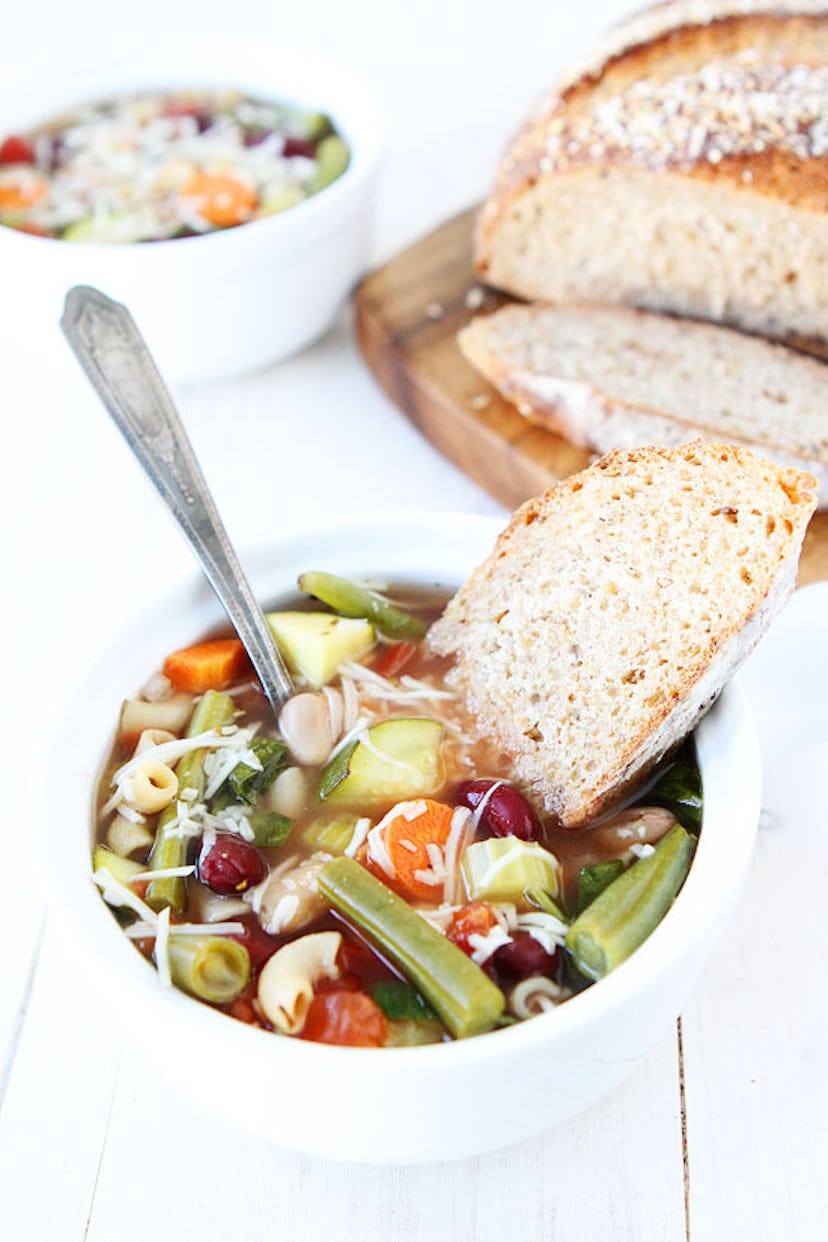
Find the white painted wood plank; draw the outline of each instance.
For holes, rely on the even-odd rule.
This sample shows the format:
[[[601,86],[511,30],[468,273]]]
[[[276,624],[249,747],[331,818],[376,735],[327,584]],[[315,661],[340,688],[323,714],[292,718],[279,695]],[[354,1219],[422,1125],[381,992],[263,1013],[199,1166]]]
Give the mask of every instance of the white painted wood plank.
[[[826,1235],[823,1188],[828,1147],[828,1075],[824,1069],[828,1037],[828,1002],[824,985],[828,946],[828,925],[824,917],[828,878],[828,840],[825,823],[824,775],[828,768],[828,668],[822,654],[828,623],[828,586],[819,586],[797,596],[746,671],[745,683],[757,707],[765,768],[763,826],[743,897],[720,952],[710,965],[684,1022],[692,1242],[778,1242],[810,1242]]]
[[[101,1013],[84,985],[79,984],[60,947],[55,929],[48,926],[0,1118],[0,1199],[3,1237],[11,1242],[62,1242],[83,1237],[106,1132],[123,1040],[120,1030]]]
[[[487,1157],[440,1166],[388,1168],[343,1164],[298,1157],[232,1130],[156,1080],[152,1070],[137,1058],[124,1060],[90,1219],[87,1242],[145,1242],[148,1237],[175,1236],[177,1242],[271,1242],[274,1237],[306,1242],[334,1236],[342,1242],[429,1242],[442,1237],[457,1242],[524,1242],[528,1239],[630,1242],[672,1242],[684,1236],[683,1183],[675,1033],[670,1033],[636,1074],[606,1100],[556,1132]],[[204,1090],[232,1089],[232,1066],[217,1066],[216,1080]],[[320,1125],[324,1125],[324,1101],[314,1102],[310,1083],[307,1106],[319,1108]],[[169,1235],[159,1233],[163,1221]]]

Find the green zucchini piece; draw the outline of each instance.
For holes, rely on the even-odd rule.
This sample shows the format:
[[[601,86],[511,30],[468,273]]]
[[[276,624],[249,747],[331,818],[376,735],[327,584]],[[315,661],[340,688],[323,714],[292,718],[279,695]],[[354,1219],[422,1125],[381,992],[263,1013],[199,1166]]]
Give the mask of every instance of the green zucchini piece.
[[[129,888],[130,881],[135,875],[147,870],[147,866],[117,854],[103,846],[97,845],[93,854],[93,873],[104,868],[116,881]]]
[[[357,585],[346,579],[332,574],[320,572],[306,572],[299,577],[298,586],[303,592],[316,598],[338,613],[347,617],[368,619],[382,633],[390,638],[416,640],[424,636],[427,627],[422,621],[404,610],[390,603],[377,593]]]
[[[302,834],[303,843],[312,851],[322,851],[335,855],[344,854],[352,839],[358,816],[354,814],[343,814],[331,819],[318,819],[311,823]]]
[[[245,763],[238,763],[212,799],[210,808],[214,812],[227,807],[240,800],[252,807],[288,764],[288,747],[276,738],[253,738],[250,748],[262,764],[262,769],[256,769]]]
[[[688,872],[695,847],[695,838],[677,823],[660,841],[652,854],[639,859],[608,885],[570,926],[566,940],[566,946],[580,972],[592,981],[602,978],[627,958],[650,934],[670,907]]]
[[[536,842],[528,842],[511,836],[492,838],[470,845],[464,853],[461,870],[469,900],[520,902],[527,890],[542,889],[556,899],[561,889],[561,867],[555,855]]]
[[[322,773],[318,794],[321,800],[367,804],[386,803],[427,796],[437,791],[442,786],[443,776],[440,758],[441,723],[425,718],[398,718],[385,721],[371,727],[367,733],[367,742],[357,739],[335,756]]]
[[[462,1038],[487,1031],[496,1026],[505,1006],[505,996],[479,967],[459,949],[431,926],[405,902],[354,860],[347,858],[336,858],[322,866],[317,881],[318,890],[331,906],[367,937],[411,982],[433,1007],[453,1036]]]

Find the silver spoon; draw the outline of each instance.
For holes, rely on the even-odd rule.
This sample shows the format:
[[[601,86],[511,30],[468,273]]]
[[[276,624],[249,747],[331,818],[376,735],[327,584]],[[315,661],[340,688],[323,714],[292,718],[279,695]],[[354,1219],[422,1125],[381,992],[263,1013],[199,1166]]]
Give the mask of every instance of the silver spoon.
[[[256,601],[222,523],[174,404],[148,349],[127,308],[92,287],[78,286],[69,289],[60,325],[87,376],[197,556],[203,569],[246,649],[267,698],[275,712],[293,691],[291,681],[261,608]]]

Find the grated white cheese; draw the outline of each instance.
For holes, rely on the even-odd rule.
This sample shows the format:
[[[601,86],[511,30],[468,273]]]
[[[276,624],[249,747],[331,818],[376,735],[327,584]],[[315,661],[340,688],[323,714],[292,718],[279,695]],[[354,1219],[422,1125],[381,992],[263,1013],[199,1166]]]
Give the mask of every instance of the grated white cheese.
[[[172,987],[172,981],[169,954],[170,908],[165,906],[159,914],[156,925],[156,933],[154,951],[153,955],[155,962],[160,986],[167,988]]]
[[[460,895],[458,891],[458,865],[475,831],[475,826],[469,809],[465,807],[456,807],[453,812],[450,830],[445,846],[444,865],[445,869],[444,892],[444,900],[448,902],[456,900]]]
[[[629,853],[639,859],[647,857],[655,852],[654,846],[648,843],[638,842],[629,847]]]
[[[512,991],[509,998],[509,1007],[516,1016],[523,1020],[554,1009],[568,994],[567,990],[545,976],[533,976],[521,981]]]
[[[113,774],[111,785],[116,786],[123,786],[139,767],[144,766],[149,762],[172,764],[187,754],[200,749],[213,750],[227,747],[240,746],[236,736],[242,731],[235,726],[226,726],[220,731],[212,729],[190,738],[181,738],[159,744],[144,751],[138,756],[134,756]],[[248,745],[246,739],[242,745]]]
[[[129,883],[167,878],[186,877],[195,873],[195,865],[183,865],[175,867],[165,868],[153,870],[148,870],[136,873],[130,877]]]
[[[474,810],[473,815],[473,819],[475,831],[479,825],[483,814],[490,800],[498,788],[502,787],[506,783],[502,780],[495,780],[486,792]]]
[[[182,923],[172,925],[172,931],[174,935],[190,936],[213,935],[219,936],[240,935],[244,934],[245,926],[240,922],[232,921],[207,923]],[[156,922],[144,922],[135,922],[123,930],[128,939],[151,939],[155,937],[157,929]]]
[[[472,949],[471,957],[476,964],[481,965],[487,961],[497,950],[505,945],[512,943],[512,938],[498,922],[484,934],[476,933],[469,935],[468,940],[469,945]]]
[[[367,817],[361,817],[357,821],[354,827],[353,833],[348,845],[344,851],[345,856],[353,858],[367,838],[369,832],[371,827],[371,820]]]
[[[105,868],[99,867],[93,874],[93,881],[100,889],[103,899],[110,905],[127,907],[147,922],[154,926],[157,916],[153,910],[126,886],[122,884]]]
[[[285,894],[277,904],[270,920],[264,929],[268,934],[275,935],[287,929],[299,909],[299,897],[294,894]]]

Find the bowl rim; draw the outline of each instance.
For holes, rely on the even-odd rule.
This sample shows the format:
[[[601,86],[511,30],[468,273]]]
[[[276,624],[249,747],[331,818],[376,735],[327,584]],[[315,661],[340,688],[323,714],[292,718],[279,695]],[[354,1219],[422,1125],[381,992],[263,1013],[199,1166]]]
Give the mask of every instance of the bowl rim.
[[[198,602],[220,618],[222,610],[198,572],[174,584],[169,583],[127,613],[98,638],[58,695],[33,753],[38,757],[29,775],[36,829],[31,841],[35,873],[45,877],[50,907],[59,911],[64,925],[82,942],[85,952],[79,964],[94,980],[97,993],[117,992],[122,1008],[150,1011],[161,1026],[171,1021],[258,1056],[295,1058],[297,1073],[320,1057],[347,1070],[355,1070],[361,1059],[380,1057],[383,1073],[413,1068],[413,1057],[421,1070],[436,1058],[442,1066],[458,1058],[482,1066],[601,1025],[667,976],[694,951],[700,915],[714,921],[728,911],[747,870],[759,817],[761,774],[758,739],[747,699],[737,681],[732,681],[695,731],[701,767],[716,772],[722,731],[735,742],[742,814],[732,817],[733,795],[721,781],[705,789],[705,821],[688,878],[670,910],[644,943],[612,973],[551,1011],[475,1038],[433,1045],[376,1050],[315,1044],[298,1039],[281,1038],[274,1049],[273,1034],[245,1024],[177,990],[160,988],[155,970],[129,942],[90,879],[85,889],[67,887],[50,844],[67,841],[67,834],[46,826],[56,820],[41,774],[65,749],[65,740],[89,680],[117,646],[158,614],[167,615],[174,600]],[[383,541],[416,536],[427,547],[422,533],[462,535],[489,547],[505,525],[502,519],[469,514],[412,511],[356,515],[338,522],[305,527],[241,556],[246,567],[277,555],[283,565],[271,573],[284,575],[306,547],[324,547],[324,541],[381,533]],[[87,878],[92,874],[89,859],[94,791],[106,753],[93,754],[94,771],[87,767],[86,848]],[[287,594],[291,586],[285,581],[273,594]],[[421,560],[427,575],[428,557],[425,551]],[[365,575],[372,573],[368,552]]]
[[[214,230],[192,237],[111,244],[87,241],[65,243],[61,238],[40,236],[0,225],[0,244],[26,244],[70,255],[90,253],[114,257],[140,253],[142,264],[157,253],[165,264],[173,253],[184,259],[192,257],[194,243],[200,243],[199,254],[210,244],[216,253],[222,247],[243,245],[239,235],[255,240],[264,236],[283,237],[286,244],[296,240],[295,234],[319,231],[329,218],[337,220],[360,206],[362,188],[377,172],[385,139],[385,125],[378,95],[368,79],[344,61],[292,40],[258,40],[238,38],[224,41],[215,39],[177,40],[165,45],[158,64],[179,58],[184,68],[174,83],[169,80],[166,89],[183,88],[219,89],[222,84],[206,85],[206,72],[194,67],[201,57],[227,59],[239,64],[237,89],[265,93],[265,88],[242,85],[247,72],[243,67],[266,53],[274,59],[291,59],[309,66],[310,77],[340,81],[343,113],[351,119],[343,125],[335,107],[324,109],[331,114],[337,132],[346,137],[350,151],[350,162],[342,174],[320,191],[287,210],[231,228]],[[166,87],[154,83],[153,52],[147,47],[109,60],[98,57],[46,78],[37,75],[15,83],[14,98],[22,93],[33,102],[23,109],[32,113],[32,125],[44,111],[35,102],[44,83],[49,83],[49,98],[56,92],[66,96],[66,103],[48,108],[45,120],[60,115],[60,107],[70,110],[109,93],[127,94],[141,89],[162,91]],[[137,78],[120,89],[84,85],[88,82],[117,81],[121,72]],[[288,90],[284,97],[287,101],[312,106],[312,89],[306,102]],[[143,89],[139,84],[143,73],[149,80]],[[141,69],[145,55],[148,59],[146,70]]]

